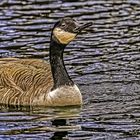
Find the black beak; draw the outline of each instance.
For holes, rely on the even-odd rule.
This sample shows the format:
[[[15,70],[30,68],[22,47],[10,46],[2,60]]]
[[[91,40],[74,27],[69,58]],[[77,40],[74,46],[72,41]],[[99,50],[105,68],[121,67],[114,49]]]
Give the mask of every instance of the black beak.
[[[82,25],[76,28],[75,28],[74,32],[78,33],[85,29],[86,28],[87,28],[93,24],[92,22],[88,22],[88,23]]]

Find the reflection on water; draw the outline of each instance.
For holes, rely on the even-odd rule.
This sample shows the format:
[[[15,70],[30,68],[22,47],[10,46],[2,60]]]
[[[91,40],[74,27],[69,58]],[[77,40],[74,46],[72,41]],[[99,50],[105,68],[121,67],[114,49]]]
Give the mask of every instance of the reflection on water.
[[[0,127],[0,136],[2,136],[2,138],[9,138],[7,137],[13,138],[16,136],[17,139],[24,138],[43,138],[59,139],[65,137],[69,131],[81,130],[80,125],[70,123],[70,120],[80,118],[79,112],[80,113],[81,108],[73,106],[73,107],[50,108],[40,107],[19,107],[11,106],[9,107],[3,106],[1,105]]]
[[[78,83],[83,95],[84,100],[84,104],[81,109],[76,107],[64,108],[22,107],[12,107],[0,106],[0,139],[62,139],[78,140],[93,139],[103,139],[112,140],[117,139],[126,140],[139,139],[140,135],[140,67],[140,27],[140,7],[139,9],[140,1],[138,0],[100,0],[96,1],[92,0],[85,1],[81,0],[76,1],[56,0],[49,1],[45,0],[8,0],[10,1],[2,0],[0,2],[0,57],[16,57],[43,58],[48,60],[48,51],[51,29],[53,25],[60,17],[67,16],[71,16],[82,22],[93,22],[94,24],[91,28],[87,29],[88,33],[77,36],[79,37],[73,42],[71,42],[65,51],[65,64],[71,76],[77,84]]]

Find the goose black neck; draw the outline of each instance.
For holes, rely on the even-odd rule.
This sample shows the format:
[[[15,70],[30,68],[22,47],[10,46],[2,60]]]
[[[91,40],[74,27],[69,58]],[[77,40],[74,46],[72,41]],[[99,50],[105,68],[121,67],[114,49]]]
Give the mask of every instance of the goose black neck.
[[[66,85],[70,86],[74,85],[73,81],[71,79],[68,74],[64,64],[63,57],[64,47],[65,49],[66,45],[63,45],[58,43],[52,39],[51,41],[50,48],[50,61],[52,74],[54,83],[53,89],[55,89],[64,85]]]

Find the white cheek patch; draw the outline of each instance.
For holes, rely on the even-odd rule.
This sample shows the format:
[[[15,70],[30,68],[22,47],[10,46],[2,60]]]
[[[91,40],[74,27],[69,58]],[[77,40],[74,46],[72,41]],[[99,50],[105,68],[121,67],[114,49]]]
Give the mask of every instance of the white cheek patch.
[[[59,42],[63,44],[67,44],[71,41],[76,37],[76,34],[68,32],[65,31],[59,28],[55,28],[53,32],[54,36],[58,39]]]

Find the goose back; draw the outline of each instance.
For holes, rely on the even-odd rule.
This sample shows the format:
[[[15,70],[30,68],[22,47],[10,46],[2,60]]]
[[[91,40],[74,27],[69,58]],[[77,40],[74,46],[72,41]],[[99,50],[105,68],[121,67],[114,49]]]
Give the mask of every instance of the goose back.
[[[9,58],[0,59],[0,103],[4,104],[19,105],[32,105],[35,98],[36,99],[41,97],[39,96],[42,96],[42,100],[40,103],[44,101],[43,97],[50,91],[53,86],[53,82],[52,75],[51,71],[50,66],[45,60],[35,59],[27,59]]]

